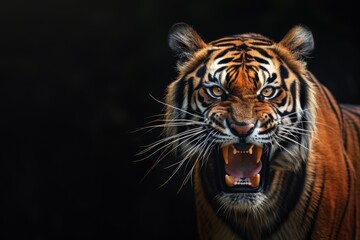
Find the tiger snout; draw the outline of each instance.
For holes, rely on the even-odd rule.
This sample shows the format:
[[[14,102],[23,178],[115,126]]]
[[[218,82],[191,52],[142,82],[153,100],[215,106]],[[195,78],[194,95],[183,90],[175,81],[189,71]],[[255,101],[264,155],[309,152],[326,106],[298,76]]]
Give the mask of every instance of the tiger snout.
[[[245,137],[249,135],[254,131],[254,126],[256,126],[252,123],[244,122],[240,122],[238,123],[234,123],[230,124],[230,128],[232,132],[236,135],[240,137]]]

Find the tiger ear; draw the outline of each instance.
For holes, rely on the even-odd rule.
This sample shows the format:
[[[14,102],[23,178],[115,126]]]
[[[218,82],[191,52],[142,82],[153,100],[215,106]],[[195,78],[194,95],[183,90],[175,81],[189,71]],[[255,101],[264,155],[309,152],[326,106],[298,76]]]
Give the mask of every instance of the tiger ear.
[[[192,27],[185,23],[177,23],[172,26],[169,31],[168,36],[168,43],[171,50],[175,53],[178,58],[178,64],[180,65],[188,60],[192,57],[194,53],[206,46],[206,44],[198,34]]]
[[[314,48],[314,40],[313,35],[309,28],[303,25],[297,25],[290,29],[290,30],[280,42],[280,44],[281,44],[290,50],[297,59],[300,60],[304,57],[306,57],[310,55],[310,54]]]

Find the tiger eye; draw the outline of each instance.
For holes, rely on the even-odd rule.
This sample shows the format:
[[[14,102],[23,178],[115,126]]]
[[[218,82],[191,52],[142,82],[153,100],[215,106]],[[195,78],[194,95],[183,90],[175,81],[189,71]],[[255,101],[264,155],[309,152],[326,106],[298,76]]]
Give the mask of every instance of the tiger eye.
[[[212,94],[217,97],[219,97],[223,95],[224,93],[223,89],[217,86],[213,86],[211,89]]]
[[[262,96],[267,97],[269,97],[273,95],[274,93],[275,92],[273,87],[268,87],[264,88],[261,92]]]

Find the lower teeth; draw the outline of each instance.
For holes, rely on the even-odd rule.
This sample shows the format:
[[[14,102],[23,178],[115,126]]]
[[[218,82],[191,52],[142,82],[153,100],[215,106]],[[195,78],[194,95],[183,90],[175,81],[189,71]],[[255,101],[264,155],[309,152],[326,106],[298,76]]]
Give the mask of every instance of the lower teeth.
[[[241,186],[248,186],[255,187],[259,186],[260,180],[260,175],[258,174],[253,177],[249,178],[235,178],[226,174],[225,177],[225,182],[228,187]]]

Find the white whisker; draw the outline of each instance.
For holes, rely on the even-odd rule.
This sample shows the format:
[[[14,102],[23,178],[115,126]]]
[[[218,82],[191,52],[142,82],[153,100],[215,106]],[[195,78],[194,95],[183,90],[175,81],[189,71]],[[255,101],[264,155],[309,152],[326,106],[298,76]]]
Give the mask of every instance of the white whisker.
[[[201,161],[201,166],[206,160],[204,159],[209,157],[210,152],[206,152],[205,150],[207,150],[211,147],[213,147],[212,144],[214,141],[214,140],[210,143],[208,143],[208,139],[214,136],[216,132],[214,129],[213,131],[209,132],[208,135],[204,141],[198,148],[199,148],[198,155],[200,157],[196,158],[195,162],[191,168],[188,172],[181,185],[179,190],[177,191],[180,191],[183,186],[187,183],[193,174],[194,167],[196,166],[197,162]],[[205,151],[205,153],[203,152]]]
[[[143,146],[147,148],[143,150],[138,153],[137,155],[141,155],[151,150],[159,145],[165,143],[170,141],[168,140],[176,139],[171,142],[173,143],[180,139],[184,139],[183,138],[188,136],[191,134],[195,134],[204,130],[202,127],[197,127],[199,128],[195,128],[189,129],[183,132],[181,132],[172,136],[168,137],[155,141],[156,142]]]
[[[151,97],[156,101],[164,105],[180,111],[188,114],[192,116],[197,117],[202,119],[206,119],[203,116],[194,114],[182,109],[171,105],[157,99],[150,94]]]
[[[273,138],[274,142],[282,149],[286,151],[289,155],[295,159],[297,158],[292,154],[295,154],[291,152],[280,144],[275,138]]]
[[[152,149],[156,147],[160,144],[164,143],[171,139],[173,139],[173,140],[164,145],[157,149],[156,150],[145,157],[140,159],[136,160],[136,162],[141,161],[148,158],[161,150],[185,138],[189,138],[189,137],[197,135],[206,130],[202,129],[191,129],[191,131],[187,131],[170,137],[159,140],[160,141],[153,145],[152,145],[146,149],[140,152],[138,155],[141,155],[148,152]]]
[[[164,155],[164,152],[172,145],[165,147],[161,147],[164,149],[155,162],[147,173],[143,178],[144,179],[161,161],[162,160],[168,155],[175,150],[177,149],[175,148],[173,148]],[[201,135],[205,130],[201,131],[197,132],[199,133],[193,134],[193,135],[189,137],[189,139],[195,137],[195,136],[197,137],[189,142],[187,141],[181,141],[179,144],[179,146],[186,143],[186,146],[185,144],[184,148],[192,142],[198,139],[201,139],[201,137],[200,133]],[[173,164],[171,165],[176,165],[177,163]],[[196,135],[200,135],[200,136],[196,136]],[[165,168],[169,168],[169,165],[168,167]]]
[[[284,135],[277,135],[278,138],[284,141],[288,141],[287,140],[296,144],[302,147],[307,150],[309,150],[309,148],[296,141],[295,140],[288,137]]]

